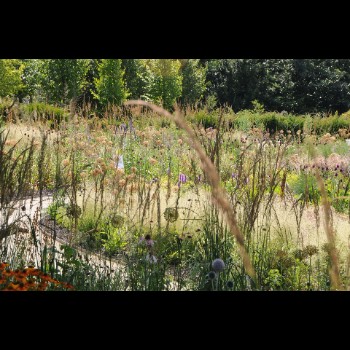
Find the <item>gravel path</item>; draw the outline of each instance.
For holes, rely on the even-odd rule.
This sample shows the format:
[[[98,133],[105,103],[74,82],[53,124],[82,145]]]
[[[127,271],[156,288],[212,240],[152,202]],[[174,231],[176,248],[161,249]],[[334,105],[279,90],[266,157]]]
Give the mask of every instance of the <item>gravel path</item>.
[[[33,261],[37,265],[41,258],[41,253],[44,246],[51,247],[55,247],[56,251],[62,251],[62,246],[69,244],[71,237],[71,233],[66,229],[55,225],[53,220],[50,220],[46,212],[53,199],[53,195],[44,195],[40,202],[40,197],[28,198],[20,200],[9,209],[2,212],[0,218],[0,248],[6,247],[7,250],[14,248],[13,251],[17,250],[22,252],[22,258],[27,261]],[[101,254],[93,254],[82,248],[73,246],[79,256],[85,260],[85,262],[94,264],[104,268],[115,269],[119,266],[117,261],[113,259],[111,260]],[[14,234],[9,235],[6,228],[15,227]],[[30,228],[33,224],[35,227],[35,238],[33,235]]]
[[[22,199],[15,204],[12,209],[7,211],[7,213],[2,212],[0,218],[0,248],[2,240],[1,232],[5,232],[4,228],[15,225],[19,228],[19,232],[30,237],[30,228],[32,223],[36,221],[38,230],[36,239],[42,244],[54,244],[56,249],[60,250],[62,245],[70,242],[71,236],[69,230],[54,226],[54,222],[50,220],[46,213],[47,209],[54,199],[51,194],[45,194],[42,198],[41,203],[39,197]],[[308,244],[314,244],[318,246],[328,240],[324,231],[323,222],[324,215],[321,207],[319,220],[317,223],[314,213],[314,209],[312,206],[305,208],[301,221],[299,235],[297,229],[295,215],[289,204],[286,205],[281,201],[275,205],[276,214],[279,219],[279,225],[281,225],[289,231],[292,237],[297,241],[301,240],[304,246]],[[347,253],[349,248],[350,220],[344,215],[337,214],[333,209],[333,223],[337,238],[338,246],[343,253]],[[86,261],[92,261],[106,265],[108,259],[101,254],[93,254],[79,247],[74,247],[80,255],[85,257]],[[278,230],[277,222],[274,218],[270,224],[273,229]],[[12,244],[16,243],[15,234],[10,236]],[[117,266],[117,262],[113,260],[112,265]]]

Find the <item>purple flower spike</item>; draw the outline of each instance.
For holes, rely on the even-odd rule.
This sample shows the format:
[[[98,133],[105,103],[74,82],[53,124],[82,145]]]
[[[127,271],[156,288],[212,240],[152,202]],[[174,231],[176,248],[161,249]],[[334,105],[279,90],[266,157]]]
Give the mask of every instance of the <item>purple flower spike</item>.
[[[181,173],[179,176],[179,182],[184,183],[186,183],[187,179],[186,175]]]
[[[234,173],[232,173],[232,179],[236,178],[236,174]]]

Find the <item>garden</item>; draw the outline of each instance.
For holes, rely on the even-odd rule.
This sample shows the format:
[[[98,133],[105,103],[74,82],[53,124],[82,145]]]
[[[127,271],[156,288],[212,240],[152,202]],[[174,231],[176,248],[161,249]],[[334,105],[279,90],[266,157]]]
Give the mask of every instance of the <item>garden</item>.
[[[228,106],[213,108],[209,106],[169,111],[144,101],[127,101],[121,106],[109,106],[101,118],[86,104],[81,107],[55,107],[42,103],[18,103],[2,121],[0,132],[0,205],[1,209],[0,234],[0,290],[153,291],[276,291],[347,290],[349,286],[349,254],[348,239],[350,212],[350,156],[348,140],[350,136],[350,114],[346,112],[340,115],[292,114],[265,111],[256,100],[252,108],[235,112]]]

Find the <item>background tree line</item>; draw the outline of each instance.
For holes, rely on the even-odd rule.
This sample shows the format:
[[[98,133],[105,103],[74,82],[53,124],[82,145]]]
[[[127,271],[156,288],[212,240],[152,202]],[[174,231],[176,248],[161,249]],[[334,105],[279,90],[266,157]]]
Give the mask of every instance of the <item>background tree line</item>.
[[[266,110],[275,111],[285,111],[293,113],[336,112],[341,113],[350,109],[350,59],[171,59],[1,59],[0,64],[0,97],[10,96],[21,101],[40,101],[52,104],[67,105],[72,99],[79,104],[90,103],[97,108],[104,109],[110,104],[120,105],[125,99],[142,99],[162,104],[167,108],[172,108],[175,102],[183,106],[192,106],[210,101],[213,106],[228,105],[235,111],[252,108],[252,101],[256,100],[263,104]]]

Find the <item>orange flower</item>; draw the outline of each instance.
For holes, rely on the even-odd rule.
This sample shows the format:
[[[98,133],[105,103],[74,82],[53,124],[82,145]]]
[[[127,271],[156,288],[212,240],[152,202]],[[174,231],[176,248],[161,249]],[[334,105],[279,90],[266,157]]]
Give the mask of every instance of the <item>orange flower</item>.
[[[9,269],[7,269],[3,271],[2,274],[2,275],[6,277],[10,277],[14,275],[15,273],[15,272]]]
[[[28,275],[32,275],[30,274],[35,270],[34,267],[30,266],[30,267],[24,269],[23,272],[24,273]]]
[[[39,270],[34,268],[28,268],[28,275],[33,276],[38,276],[42,274],[43,273]]]
[[[35,290],[37,289],[37,285],[35,283],[33,279],[29,279],[27,282],[26,286],[28,287],[28,290]]]
[[[16,290],[21,291],[27,291],[29,287],[28,286],[27,284],[21,283],[20,282],[18,289]]]
[[[40,291],[45,291],[48,285],[49,284],[45,281],[44,281],[39,284],[37,289]]]
[[[27,281],[26,275],[22,273],[18,273],[20,274],[17,274],[14,276],[17,281],[21,283],[26,283]]]
[[[71,289],[74,290],[74,288],[71,284],[64,282],[63,281],[62,286],[67,289]]]
[[[7,289],[3,289],[7,291],[12,291],[13,289],[13,291],[17,290],[20,286],[19,283],[12,283],[12,282],[8,285]]]
[[[9,266],[9,264],[4,262],[3,262],[1,263],[0,264],[0,270],[3,270]]]
[[[46,273],[44,273],[40,275],[42,282],[57,282],[57,280],[53,279],[51,276]]]

